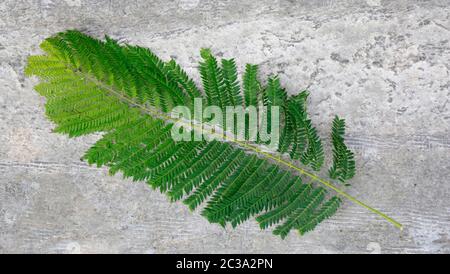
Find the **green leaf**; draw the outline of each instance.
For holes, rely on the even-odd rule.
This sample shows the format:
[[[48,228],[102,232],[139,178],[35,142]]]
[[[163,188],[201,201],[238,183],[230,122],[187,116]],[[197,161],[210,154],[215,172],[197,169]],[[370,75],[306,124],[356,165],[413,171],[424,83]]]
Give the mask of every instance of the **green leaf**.
[[[355,163],[353,153],[352,151],[348,149],[344,141],[345,129],[345,120],[335,116],[332,127],[332,132],[331,136],[333,147],[333,163],[329,170],[329,176],[333,179],[337,179],[341,182],[344,183],[355,175]]]
[[[122,173],[124,177],[137,181],[145,181],[152,187],[166,193],[171,201],[182,200],[192,210],[206,202],[202,215],[210,221],[224,226],[229,223],[234,227],[254,216],[263,228],[282,222],[273,232],[284,237],[293,227],[303,233],[312,229],[335,212],[340,202],[336,197],[323,204],[325,189],[302,183],[300,177],[257,155],[252,155],[232,143],[217,141],[175,141],[171,137],[172,122],[165,119],[163,115],[178,105],[185,105],[192,108],[194,99],[200,97],[209,105],[217,105],[223,109],[227,106],[256,106],[261,98],[266,106],[280,106],[283,110],[283,141],[279,151],[290,151],[291,155],[318,170],[323,162],[323,153],[320,139],[306,113],[306,91],[289,98],[277,77],[269,78],[267,86],[262,90],[257,77],[257,65],[247,65],[243,78],[243,93],[240,89],[236,64],[233,59],[223,59],[220,66],[210,50],[202,49],[200,69],[204,94],[174,60],[164,62],[148,49],[137,46],[123,45],[108,37],[103,40],[98,40],[73,30],[59,33],[45,40],[41,45],[46,54],[29,57],[25,74],[38,76],[41,81],[35,88],[40,95],[46,97],[46,116],[56,124],[55,132],[64,133],[72,137],[98,132],[104,135],[86,151],[82,159],[98,166],[107,166],[111,174]],[[343,131],[338,120],[332,134],[336,161],[331,173],[341,179],[351,176],[351,162],[342,138]],[[344,162],[343,151],[347,155]]]

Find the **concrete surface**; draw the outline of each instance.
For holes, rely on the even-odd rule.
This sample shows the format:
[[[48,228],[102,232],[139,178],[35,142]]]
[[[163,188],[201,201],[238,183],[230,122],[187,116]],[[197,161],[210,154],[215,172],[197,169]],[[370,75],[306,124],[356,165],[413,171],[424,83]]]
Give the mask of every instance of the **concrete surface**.
[[[429,252],[450,253],[450,1],[234,1],[179,0],[175,1],[139,1],[50,0],[32,1],[2,0],[0,7],[0,253],[142,252],[147,253],[199,252],[292,253],[424,253]],[[98,37],[105,34],[129,42],[149,47],[164,58],[174,57],[198,80],[197,65],[200,47],[210,47],[219,55],[236,58],[241,68],[247,62],[261,64],[262,75],[278,73],[291,94],[307,87],[311,91],[310,108],[313,120],[324,138],[328,136],[333,115],[338,114],[348,119],[348,143],[356,151],[357,173],[349,192],[399,220],[405,227],[403,232],[356,205],[346,202],[336,216],[322,224],[319,228],[303,237],[293,233],[284,241],[267,231],[261,232],[254,221],[249,221],[235,230],[221,228],[208,223],[197,212],[191,213],[180,203],[170,204],[165,197],[141,183],[130,183],[119,176],[109,177],[106,170],[90,167],[78,160],[83,153],[100,136],[91,136],[75,139],[51,133],[53,126],[44,116],[44,101],[31,89],[37,80],[24,78],[23,69],[27,55],[38,53],[38,44],[51,34],[76,27]]]

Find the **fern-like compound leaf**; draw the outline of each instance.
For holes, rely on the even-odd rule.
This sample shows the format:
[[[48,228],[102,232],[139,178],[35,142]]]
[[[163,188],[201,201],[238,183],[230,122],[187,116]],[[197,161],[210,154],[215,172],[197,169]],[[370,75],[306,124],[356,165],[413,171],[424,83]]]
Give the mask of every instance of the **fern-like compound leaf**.
[[[245,106],[257,106],[258,102],[258,95],[260,91],[260,84],[257,78],[258,69],[258,65],[247,64],[246,67],[245,72],[243,76],[243,87],[245,102]]]
[[[209,49],[201,49],[201,55],[204,61],[200,63],[200,72],[203,84],[207,99],[209,105],[214,105],[218,106],[222,109],[231,104],[230,96],[227,92],[224,78],[222,68],[218,64],[217,60],[211,53]]]
[[[348,149],[344,141],[345,129],[345,119],[340,119],[337,115],[333,121],[331,139],[332,137],[333,151],[333,164],[329,170],[329,176],[333,179],[337,179],[344,183],[355,175],[355,165],[354,156],[352,151]]]
[[[262,229],[277,224],[274,233],[284,238],[293,228],[302,233],[311,230],[322,221],[335,213],[341,201],[335,196],[325,202],[326,190],[308,183],[303,183],[300,177],[256,155],[249,154],[239,147],[227,142],[214,141],[175,141],[171,136],[172,123],[164,119],[162,114],[179,105],[193,106],[195,98],[201,97],[208,105],[217,105],[223,109],[227,106],[256,106],[261,99],[266,106],[280,106],[283,114],[282,140],[279,151],[289,151],[292,158],[301,160],[317,171],[323,163],[323,153],[321,141],[306,112],[306,92],[288,98],[277,77],[271,78],[263,89],[257,78],[257,65],[247,65],[243,78],[243,92],[240,91],[236,65],[234,59],[225,59],[219,64],[209,50],[202,50],[200,69],[203,86],[203,93],[174,60],[165,63],[149,50],[138,46],[122,45],[112,39],[98,40],[77,31],[65,31],[45,40],[40,46],[46,54],[29,57],[25,74],[38,76],[41,81],[35,88],[38,93],[46,98],[46,116],[56,124],[55,132],[64,133],[72,137],[100,132],[104,135],[85,153],[82,159],[98,166],[107,166],[111,174],[119,173],[135,181],[142,181],[166,194],[171,201],[182,200],[192,211],[205,202],[202,213],[210,222],[222,225],[230,224],[234,227],[255,215]],[[343,143],[342,120],[335,120],[333,129],[334,163],[329,173],[340,180],[350,178],[354,173],[353,157]]]
[[[241,95],[236,64],[234,59],[222,59],[222,69],[225,87],[226,92],[228,97],[228,101],[230,104],[230,106],[242,106],[243,100]]]

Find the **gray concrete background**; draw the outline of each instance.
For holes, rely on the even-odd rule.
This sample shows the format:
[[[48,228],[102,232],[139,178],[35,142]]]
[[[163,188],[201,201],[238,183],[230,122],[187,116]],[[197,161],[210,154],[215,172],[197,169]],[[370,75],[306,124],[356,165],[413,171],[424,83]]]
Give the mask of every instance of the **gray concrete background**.
[[[234,1],[179,0],[175,1],[135,1],[51,0],[31,1],[1,0],[0,8],[0,253],[24,252],[29,253],[118,252],[171,253],[175,252],[316,253],[422,253],[429,252],[450,253],[450,9],[450,1]],[[180,203],[170,204],[165,197],[141,183],[132,183],[118,176],[110,177],[105,169],[90,167],[78,160],[83,153],[100,136],[90,136],[74,139],[51,133],[53,126],[44,116],[44,101],[31,89],[37,80],[24,78],[23,70],[27,56],[39,52],[38,45],[45,38],[57,32],[76,27],[98,37],[107,34],[118,39],[148,47],[164,58],[174,57],[198,81],[197,65],[200,47],[211,47],[215,53],[225,57],[235,57],[241,69],[246,62],[260,64],[262,76],[278,73],[291,94],[307,87],[311,92],[309,111],[323,138],[328,136],[333,115],[338,114],[347,119],[349,145],[356,151],[357,173],[349,192],[399,220],[406,227],[402,232],[357,205],[346,202],[335,216],[304,237],[292,232],[284,242],[267,231],[261,232],[254,221],[247,222],[235,230],[223,229],[204,220],[197,212],[191,213]]]

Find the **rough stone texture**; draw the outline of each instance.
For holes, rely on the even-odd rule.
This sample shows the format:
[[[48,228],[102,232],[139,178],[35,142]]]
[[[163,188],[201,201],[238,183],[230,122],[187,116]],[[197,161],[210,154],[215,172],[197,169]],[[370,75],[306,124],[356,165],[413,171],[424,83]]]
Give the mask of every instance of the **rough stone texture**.
[[[153,253],[191,252],[226,253],[240,252],[251,253],[364,253],[368,252],[401,253],[450,252],[450,2],[446,1],[255,1],[208,1],[204,0],[152,1],[45,0],[33,1],[2,0],[0,7],[0,253],[136,252]],[[291,94],[307,87],[311,91],[310,108],[312,118],[323,137],[328,136],[333,115],[338,114],[348,119],[348,142],[356,154],[358,174],[347,191],[399,220],[405,227],[403,232],[356,205],[347,201],[335,216],[304,237],[292,232],[284,242],[267,231],[261,232],[253,220],[234,230],[210,224],[196,212],[191,213],[180,203],[170,204],[165,197],[141,183],[132,183],[118,176],[109,177],[106,170],[89,167],[78,159],[99,136],[71,139],[51,132],[53,125],[44,117],[44,101],[31,89],[37,80],[24,78],[23,70],[27,56],[39,52],[38,45],[45,37],[73,27],[99,37],[106,34],[124,41],[149,47],[165,59],[173,57],[198,81],[197,65],[200,47],[211,47],[216,54],[236,58],[241,68],[247,62],[260,64],[262,76],[278,73]]]

